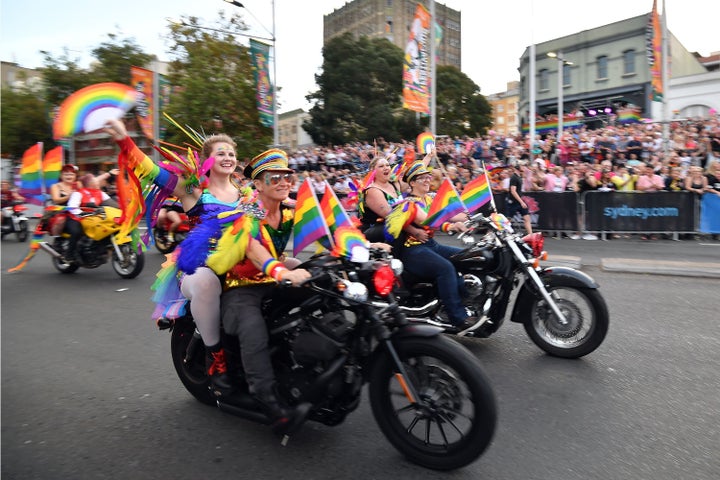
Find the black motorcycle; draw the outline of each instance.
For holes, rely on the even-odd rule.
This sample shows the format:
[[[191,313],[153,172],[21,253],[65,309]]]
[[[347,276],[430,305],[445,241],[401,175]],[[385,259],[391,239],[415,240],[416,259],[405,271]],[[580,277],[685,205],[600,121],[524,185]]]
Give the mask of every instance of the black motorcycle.
[[[539,267],[539,261],[546,258],[543,235],[537,232],[523,237],[513,232],[510,222],[501,214],[492,214],[488,217],[479,213],[472,216],[466,224],[470,230],[458,236],[470,245],[450,259],[464,280],[465,292],[464,302],[469,313],[478,317],[478,322],[466,331],[457,331],[449,322],[438,297],[435,285],[407,273],[403,274],[403,285],[397,293],[401,309],[411,321],[439,326],[447,332],[463,336],[488,337],[501,327],[511,302],[511,294],[519,286],[510,317],[510,321],[522,323],[528,335],[536,345],[549,354],[565,358],[577,358],[588,354],[598,348],[605,338],[609,325],[608,309],[595,281],[584,273],[568,267]],[[484,236],[477,242],[469,234],[480,231]]]
[[[464,346],[441,334],[443,330],[434,326],[409,324],[393,299],[392,290],[403,264],[396,258],[355,263],[326,254],[314,257],[300,266],[314,275],[300,288],[279,286],[273,296],[264,302],[272,359],[280,395],[288,405],[312,404],[307,419],[331,426],[340,424],[359,405],[363,384],[369,383],[369,398],[375,419],[390,443],[413,462],[428,468],[443,470],[459,468],[475,460],[490,444],[496,425],[496,403],[489,382],[478,361]],[[242,370],[237,339],[223,334],[228,368],[239,392],[219,399],[209,389],[209,380],[206,374],[204,346],[191,317],[187,316],[172,322],[159,322],[160,328],[172,328],[171,352],[175,369],[186,389],[201,402],[218,406],[221,410],[264,424],[270,422],[248,392]],[[374,305],[379,299],[385,303],[381,309]]]

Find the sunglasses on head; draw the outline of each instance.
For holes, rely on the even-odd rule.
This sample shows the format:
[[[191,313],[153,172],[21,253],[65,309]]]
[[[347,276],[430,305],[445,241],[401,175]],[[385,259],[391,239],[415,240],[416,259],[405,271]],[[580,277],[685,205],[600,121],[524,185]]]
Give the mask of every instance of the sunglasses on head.
[[[275,174],[267,174],[265,177],[265,183],[269,185],[278,185],[282,179],[286,181],[286,182],[291,184],[295,181],[292,173],[277,173]]]

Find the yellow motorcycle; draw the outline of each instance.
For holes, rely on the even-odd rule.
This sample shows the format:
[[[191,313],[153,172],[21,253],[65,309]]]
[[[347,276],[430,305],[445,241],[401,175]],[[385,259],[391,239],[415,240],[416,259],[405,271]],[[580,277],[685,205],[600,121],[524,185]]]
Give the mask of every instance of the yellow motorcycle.
[[[61,207],[46,207],[45,214],[35,229],[34,239],[41,239],[46,233],[53,237],[52,244],[40,240],[37,245],[53,257],[53,264],[58,271],[66,274],[73,273],[80,268],[96,268],[112,259],[111,263],[116,273],[123,278],[130,279],[137,277],[144,267],[144,258],[142,251],[132,237],[136,235],[120,237],[121,226],[118,222],[123,212],[119,209],[109,206],[94,208],[83,208],[83,213],[78,216],[83,229],[83,234],[77,244],[78,261],[67,261],[69,250],[69,234],[63,231],[62,226],[69,213]]]

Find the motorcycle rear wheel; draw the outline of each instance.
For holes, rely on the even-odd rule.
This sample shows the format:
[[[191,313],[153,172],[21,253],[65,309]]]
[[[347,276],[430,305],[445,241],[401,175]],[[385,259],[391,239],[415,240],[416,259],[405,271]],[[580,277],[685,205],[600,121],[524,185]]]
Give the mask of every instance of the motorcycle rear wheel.
[[[112,259],[112,266],[116,273],[123,278],[128,279],[132,279],[138,276],[142,271],[144,267],[144,255],[140,252],[132,248],[131,244],[124,244],[119,247],[126,261],[122,261],[113,250]]]
[[[70,274],[76,272],[80,268],[80,264],[70,262],[66,262],[62,257],[53,257],[52,262],[55,268],[61,273],[66,274]]]
[[[402,363],[423,402],[412,402],[404,392],[397,378],[396,368],[389,355],[383,355],[375,364],[371,373],[369,391],[372,410],[377,423],[389,442],[411,461],[424,467],[437,470],[450,470],[462,467],[477,459],[488,447],[493,437],[497,420],[496,401],[489,382],[478,361],[470,352],[453,340],[444,336],[428,338],[408,338],[393,342]]]
[[[163,254],[168,254],[175,250],[178,242],[169,242],[167,238],[167,232],[157,226],[153,228],[153,237],[155,245],[158,251]]]
[[[603,342],[609,327],[609,313],[604,299],[597,289],[582,288],[558,285],[549,288],[548,292],[552,295],[566,319],[568,324],[561,324],[544,299],[534,297],[528,304],[523,324],[526,332],[533,342],[540,348],[551,355],[563,358],[579,358],[592,352]]]
[[[198,342],[191,358],[186,359],[189,345],[194,333],[194,323],[179,319],[175,323],[171,336],[171,352],[173,365],[179,378],[189,393],[199,401],[208,405],[216,405],[216,399],[210,391],[210,381],[205,368],[205,348],[202,341]]]

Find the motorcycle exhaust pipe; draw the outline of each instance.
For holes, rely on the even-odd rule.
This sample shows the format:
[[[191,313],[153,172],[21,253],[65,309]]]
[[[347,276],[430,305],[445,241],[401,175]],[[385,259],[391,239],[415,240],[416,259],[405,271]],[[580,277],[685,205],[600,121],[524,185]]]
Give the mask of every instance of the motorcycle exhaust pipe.
[[[238,404],[231,404],[217,399],[217,406],[222,411],[251,421],[265,425],[269,425],[271,423],[269,418],[264,414],[257,410],[257,403],[248,395],[240,397]]]
[[[40,242],[39,245],[41,249],[42,249],[52,256],[56,258],[61,258],[59,257],[63,256],[54,249],[46,242]]]
[[[407,316],[425,316],[432,312],[439,305],[439,300],[435,299],[423,306],[418,307],[400,306],[400,310]]]

